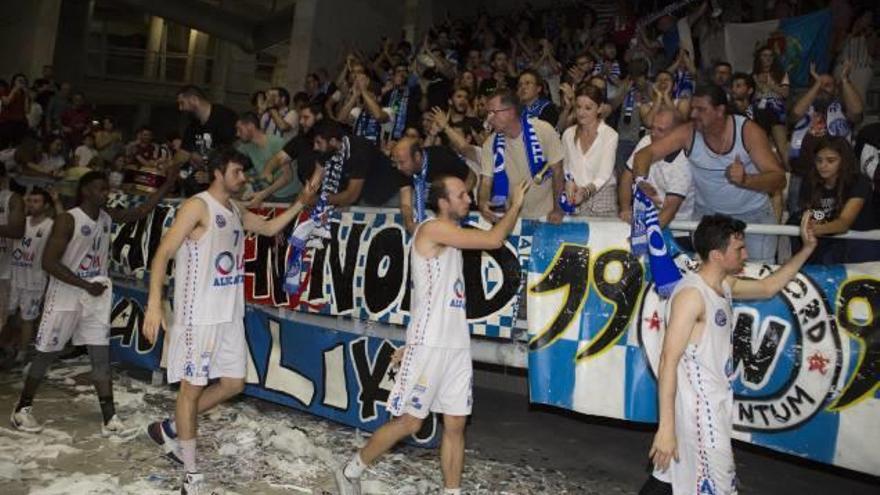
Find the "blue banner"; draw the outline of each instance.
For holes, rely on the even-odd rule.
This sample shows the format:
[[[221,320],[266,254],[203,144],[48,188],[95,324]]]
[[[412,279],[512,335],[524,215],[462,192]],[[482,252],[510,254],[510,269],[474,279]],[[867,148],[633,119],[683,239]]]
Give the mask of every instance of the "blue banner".
[[[326,322],[327,327],[281,317],[285,312],[248,304],[245,317],[245,324],[248,349],[248,367],[245,394],[301,410],[361,429],[373,431],[389,419],[386,402],[394,382],[395,371],[391,366],[392,353],[403,343],[331,329],[332,319],[304,317]],[[164,362],[163,347],[164,331],[155,344],[150,344],[141,331],[147,294],[144,289],[118,285],[114,286],[114,302],[112,310],[111,349],[114,358],[150,370],[160,370]],[[423,424],[423,429],[410,439],[410,443],[431,447],[439,443],[437,416],[432,414]]]
[[[774,298],[766,301],[736,301],[734,331],[735,401],[733,422],[737,439],[814,460],[880,475],[880,383],[880,263],[840,266],[808,266]],[[629,252],[627,224],[602,222],[590,224],[540,225],[535,228],[528,284],[529,374],[531,400],[584,413],[641,422],[657,421],[657,372],[667,309],[654,290],[644,263]],[[748,264],[744,276],[760,279],[772,273],[773,267]],[[677,254],[676,263],[683,272],[697,267],[685,253]]]

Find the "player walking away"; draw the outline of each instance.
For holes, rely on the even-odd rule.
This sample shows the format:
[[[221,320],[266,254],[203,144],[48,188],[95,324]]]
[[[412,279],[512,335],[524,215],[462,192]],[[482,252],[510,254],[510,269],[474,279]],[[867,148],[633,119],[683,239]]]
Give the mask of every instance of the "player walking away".
[[[73,345],[86,345],[92,366],[92,378],[98,397],[103,418],[102,431],[103,436],[126,436],[130,431],[116,414],[113,398],[109,351],[110,311],[111,292],[107,275],[111,222],[126,223],[146,217],[175,182],[170,179],[140,207],[128,209],[106,209],[109,187],[107,176],[95,170],[82,176],[77,189],[78,206],[58,216],[55,220],[43,251],[42,266],[50,277],[45,297],[45,303],[36,340],[36,354],[26,375],[24,387],[11,416],[12,427],[27,432],[38,432],[43,428],[32,415],[32,406],[35,394],[49,367],[67,343],[72,340]]]
[[[340,494],[360,494],[360,477],[367,467],[402,439],[417,432],[430,411],[444,414],[444,426],[441,447],[441,463],[445,494],[459,494],[464,460],[464,427],[472,405],[472,367],[462,268],[462,249],[499,249],[514,226],[526,192],[532,181],[524,181],[513,188],[507,213],[489,231],[462,228],[458,222],[467,215],[471,201],[465,183],[453,176],[442,176],[430,183],[429,202],[437,217],[420,224],[415,230],[410,259],[413,283],[412,316],[407,331],[400,369],[388,402],[388,409],[393,418],[375,432],[365,447],[355,454],[347,464],[334,473]]]
[[[7,305],[10,295],[11,273],[11,245],[23,236],[25,231],[25,207],[21,196],[17,193],[10,190],[9,179],[6,173],[5,166],[0,165],[0,335],[2,335],[7,319]],[[0,360],[5,361],[5,348],[3,354],[0,354]]]
[[[148,436],[164,448],[167,456],[184,465],[185,473],[181,494],[209,493],[196,463],[197,416],[240,393],[244,387],[247,353],[243,321],[244,313],[244,241],[245,231],[273,237],[295,218],[304,203],[313,200],[315,184],[307,184],[297,202],[281,215],[269,220],[239,207],[232,199],[240,194],[247,180],[243,170],[249,158],[234,150],[223,150],[209,160],[209,171],[213,179],[208,189],[184,202],[176,214],[174,222],[160,243],[151,265],[150,290],[143,328],[144,334],[150,342],[155,341],[162,318],[162,292],[168,260],[175,255],[174,295],[175,317],[170,329],[167,374],[169,383],[180,382],[174,418],[155,422],[147,427]],[[208,380],[219,379],[208,387]]]
[[[11,288],[8,308],[12,312],[19,311],[21,337],[15,363],[22,364],[26,362],[32,335],[34,322],[40,314],[48,277],[42,267],[41,258],[53,224],[52,213],[56,206],[60,207],[58,214],[63,213],[63,208],[47,190],[35,187],[25,198],[27,212],[25,233],[23,237],[12,244],[11,251]]]
[[[745,224],[728,216],[717,214],[703,217],[694,234],[694,246],[702,263],[698,272],[689,274],[678,283],[671,298],[659,367],[659,425],[649,455],[654,463],[654,473],[641,490],[641,495],[680,494],[737,494],[731,439],[733,424],[733,393],[731,385],[734,371],[732,356],[732,331],[734,316],[730,299],[766,299],[774,296],[794,278],[817,244],[810,215],[805,215],[801,227],[802,249],[776,272],[761,280],[748,280],[735,277],[743,268],[747,255],[744,240]]]

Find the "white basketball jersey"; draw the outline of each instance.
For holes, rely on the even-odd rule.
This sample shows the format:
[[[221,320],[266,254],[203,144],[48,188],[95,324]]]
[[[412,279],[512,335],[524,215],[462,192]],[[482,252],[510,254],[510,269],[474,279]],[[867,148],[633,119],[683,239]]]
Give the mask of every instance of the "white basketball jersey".
[[[62,264],[78,277],[84,279],[90,279],[100,276],[107,276],[110,238],[111,218],[105,211],[100,210],[97,220],[93,220],[81,208],[77,207],[67,211],[74,219],[74,229],[61,260]],[[76,310],[79,299],[82,295],[83,289],[65,283],[50,276],[46,297],[45,310],[58,310],[69,311]]]
[[[11,245],[16,240],[3,237],[0,237],[0,280],[9,280],[11,277],[10,263]],[[4,226],[8,225],[9,213],[9,205],[10,199],[13,193],[9,189],[5,189],[0,192],[0,226]]]
[[[41,260],[44,248],[52,228],[53,220],[47,216],[38,223],[34,225],[32,216],[28,216],[26,220],[26,228],[24,237],[13,243],[11,258],[12,282],[12,288],[33,291],[41,291],[45,289],[48,276],[42,268]]]
[[[733,419],[733,393],[731,382],[733,374],[732,341],[733,316],[729,286],[724,284],[724,295],[717,294],[697,273],[689,273],[677,285],[671,301],[680,290],[690,287],[699,290],[704,303],[704,329],[698,342],[688,344],[678,364],[675,404],[675,425],[680,461],[671,463],[671,480],[674,493],[705,493],[726,494],[736,493],[735,470],[731,442]]]
[[[413,284],[411,317],[406,336],[406,344],[458,349],[470,347],[469,331],[466,318],[465,301],[465,289],[462,270],[463,264],[461,250],[446,246],[437,257],[426,258],[419,254],[415,247],[415,242],[421,226],[437,219],[431,219],[419,225],[416,230],[410,250],[410,258]]]
[[[232,203],[231,210],[221,204],[206,191],[195,196],[206,204],[210,220],[199,240],[185,239],[175,255],[175,289],[174,294],[175,324],[184,326],[199,325],[210,325],[229,322],[244,316],[244,234],[239,209]]]

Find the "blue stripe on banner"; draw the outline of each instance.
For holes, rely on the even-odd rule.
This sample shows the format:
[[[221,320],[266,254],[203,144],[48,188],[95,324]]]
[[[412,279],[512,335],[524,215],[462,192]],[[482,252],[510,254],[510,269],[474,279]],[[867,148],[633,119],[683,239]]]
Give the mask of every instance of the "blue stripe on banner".
[[[582,223],[566,223],[558,225],[540,223],[535,225],[533,236],[533,242],[539,241],[544,246],[559,246],[564,242],[582,244],[588,244],[590,233],[589,225]],[[556,254],[556,249],[544,249],[533,249],[532,255],[530,271],[540,273],[547,269]]]
[[[577,352],[578,343],[570,340],[559,339],[553,345],[529,353],[529,375],[531,395],[530,401],[571,409],[573,408],[573,394],[575,382],[575,372],[574,359]],[[557,363],[572,363],[567,366],[558,366]]]
[[[816,415],[809,421],[792,430],[769,433],[763,433],[755,432],[751,433],[751,443],[804,457],[808,451],[810,459],[833,464],[839,425],[839,415],[833,412],[823,411]]]
[[[658,418],[658,405],[656,400],[649,400],[645,398],[657,396],[657,384],[644,353],[640,347],[628,346],[626,352],[627,370],[625,387],[625,417],[629,420],[643,422],[656,422]]]

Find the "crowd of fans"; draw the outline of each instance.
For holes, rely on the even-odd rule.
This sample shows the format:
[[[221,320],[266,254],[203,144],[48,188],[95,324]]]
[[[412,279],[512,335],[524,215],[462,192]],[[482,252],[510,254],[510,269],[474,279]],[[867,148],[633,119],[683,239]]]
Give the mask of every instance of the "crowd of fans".
[[[520,215],[559,223],[565,215],[631,219],[633,183],[648,193],[659,209],[661,225],[716,210],[756,223],[797,223],[804,211],[814,215],[819,235],[880,228],[879,124],[864,125],[866,90],[880,53],[875,6],[861,7],[834,0],[830,69],[822,72],[811,63],[809,87],[793,88],[776,45],[757,47],[751,72],[735,72],[713,42],[723,35],[724,22],[749,22],[738,2],[727,2],[719,17],[708,2],[693,3],[645,25],[626,2],[601,13],[581,2],[539,11],[527,6],[513,15],[450,20],[435,25],[417,44],[385,38],[373,54],[354,49],[346,54],[336,75],[323,68],[309,75],[301,92],[275,87],[253,94],[249,110],[240,113],[210,100],[200,88],[186,85],[177,94],[178,108],[191,117],[183,133],[159,137],[147,126],[137,129],[128,143],[111,118],[94,115],[83,94],[54,80],[50,66],[32,85],[22,73],[0,84],[0,158],[20,186],[49,185],[69,198],[76,179],[89,170],[106,170],[115,190],[148,195],[171,176],[180,178],[176,194],[190,196],[207,186],[206,156],[221,146],[234,146],[251,159],[249,187],[242,198],[253,208],[265,202],[288,203],[314,174],[328,175],[329,161],[340,164],[337,187],[326,198],[331,206],[361,205],[400,208],[408,230],[413,230],[425,196],[421,186],[442,174],[459,175],[472,191],[479,214],[491,222],[505,209],[508,187],[527,177],[533,181]],[[726,185],[754,193],[748,201],[770,204],[769,215],[724,210],[725,201],[693,169],[690,143],[653,162],[644,181],[633,163],[638,151],[664,149],[683,126],[691,126],[688,140],[718,130],[720,149],[707,137],[708,154],[742,145],[742,152],[718,171]],[[827,237],[813,262],[852,262],[880,258],[880,250]],[[809,12],[808,2],[776,1],[772,14],[780,18]],[[683,20],[692,29],[694,54],[682,45],[677,27]]]

